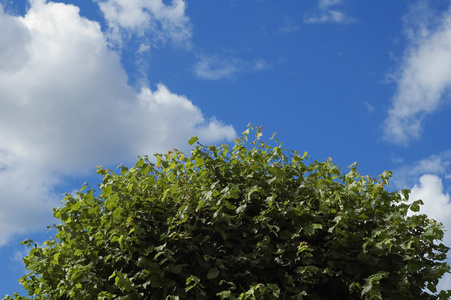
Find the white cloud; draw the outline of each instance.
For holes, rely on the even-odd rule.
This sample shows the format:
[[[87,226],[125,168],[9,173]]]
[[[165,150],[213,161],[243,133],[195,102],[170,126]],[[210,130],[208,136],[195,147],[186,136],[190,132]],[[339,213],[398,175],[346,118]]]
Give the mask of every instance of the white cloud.
[[[234,59],[228,59],[220,58],[217,56],[202,56],[198,62],[194,66],[194,70],[197,76],[204,79],[212,80],[216,80],[226,78],[230,78],[237,73],[242,72],[243,70],[241,61]]]
[[[342,0],[319,0],[319,4],[318,5],[320,9],[326,9],[330,7],[335,5],[340,4],[344,1]]]
[[[451,11],[447,11],[434,28],[429,28],[427,9],[422,6],[422,12],[417,16],[419,9],[414,10],[415,15],[410,14],[408,19],[411,24],[407,30],[410,40],[398,72],[395,76],[397,89],[392,101],[391,107],[388,111],[388,116],[384,123],[384,133],[387,140],[400,144],[406,144],[409,140],[419,138],[421,133],[423,119],[437,110],[448,94],[448,90],[451,86]]]
[[[324,12],[319,15],[315,15],[306,16],[304,19],[304,23],[307,24],[311,24],[315,23],[319,24],[326,23],[335,23],[348,24],[356,22],[356,19],[348,16],[343,12],[339,10],[329,10],[325,12]]]
[[[413,187],[409,196],[410,200],[423,199],[424,204],[421,208],[420,213],[425,213],[428,217],[444,224],[445,227],[451,229],[451,210],[450,195],[444,192],[442,180],[438,176],[430,174],[424,174],[419,179],[420,184]],[[451,246],[451,232],[446,234],[445,244]]]
[[[449,172],[449,168],[451,165],[451,151],[446,151],[436,155],[432,155],[428,157],[418,161],[410,165],[407,165],[393,171],[393,183],[396,188],[399,189],[407,188],[413,185],[418,179],[420,177],[425,174],[430,174],[440,176],[446,176],[447,172]]]
[[[446,246],[451,246],[451,208],[450,195],[444,192],[442,181],[438,176],[429,174],[422,175],[419,180],[420,184],[413,187],[409,196],[410,201],[418,200],[419,199],[423,200],[424,204],[420,209],[420,214],[426,214],[429,218],[440,222],[444,225],[445,231],[443,242]],[[450,288],[451,278],[450,274],[447,274],[439,283],[438,290]]]
[[[402,189],[412,187],[409,198],[409,202],[422,199],[424,204],[420,209],[420,213],[425,214],[430,218],[444,224],[445,234],[443,241],[446,246],[451,246],[451,207],[450,196],[446,187],[449,183],[447,176],[450,170],[451,164],[451,151],[446,151],[437,155],[433,155],[409,165],[402,167],[397,170],[393,171],[393,182],[397,189]],[[451,282],[451,275],[447,274],[439,281],[438,289],[449,289]]]
[[[235,58],[227,58],[216,56],[217,55],[211,56],[202,55],[199,60],[194,66],[194,72],[199,78],[211,80],[228,79],[233,78],[238,74],[246,72],[267,70],[271,68],[271,65],[264,60],[260,59],[252,63]]]
[[[188,45],[192,34],[192,27],[187,16],[185,14],[187,3],[183,0],[172,0],[170,5],[164,4],[163,0],[95,0],[99,5],[110,28],[110,36],[115,41],[120,43],[124,32],[130,32],[142,37],[145,33],[152,34],[155,39],[164,41],[169,38],[175,42]]]
[[[269,63],[262,59],[259,59],[253,64],[252,69],[253,71],[257,71],[268,70],[272,68],[272,64],[271,66]]]
[[[232,140],[235,136],[235,132],[231,126],[224,126],[214,118],[207,122],[204,118],[199,108],[195,106],[184,96],[176,95],[172,93],[163,85],[159,84],[156,91],[152,91],[147,87],[142,89],[139,95],[140,104],[140,108],[146,108],[141,117],[145,131],[141,133],[143,144],[140,148],[145,149],[158,147],[160,153],[168,149],[167,145],[180,144],[180,140],[184,143],[187,137],[192,136],[194,131],[201,140],[207,140],[213,142],[217,142],[223,139]],[[152,124],[158,124],[158,126],[148,126]]]
[[[145,86],[138,93],[127,84],[127,75],[121,66],[118,53],[108,48],[106,38],[98,24],[81,17],[76,6],[37,0],[30,2],[30,9],[24,17],[14,17],[0,11],[0,26],[9,30],[0,30],[0,204],[0,246],[6,243],[13,234],[33,230],[40,230],[50,222],[51,208],[57,205],[61,195],[55,195],[54,189],[65,175],[81,176],[98,164],[113,164],[134,160],[137,155],[164,152],[173,147],[184,149],[190,136],[198,136],[206,143],[233,139],[236,131],[230,126],[226,126],[215,119],[206,120],[199,109],[188,98],[170,92],[162,83],[154,91]]]
[[[94,0],[99,6],[109,27],[108,38],[113,46],[122,46],[123,39],[130,38],[131,35],[141,41],[139,48],[136,52],[138,54],[148,53],[151,47],[158,41],[164,42],[169,39],[178,44],[190,49],[192,49],[192,25],[189,18],[186,14],[187,4],[185,0],[171,0],[169,5],[164,3],[170,1],[156,0]],[[194,73],[200,78],[211,80],[226,79],[232,78],[237,74],[245,72],[269,69],[271,66],[263,60],[258,60],[253,63],[244,61],[237,58],[227,58],[216,55],[202,55],[199,60],[194,66]]]
[[[367,109],[368,112],[371,113],[374,111],[374,108],[369,102],[365,101],[363,103]]]
[[[451,274],[448,273],[444,275],[437,286],[437,290],[449,290],[451,286]]]
[[[2,5],[0,3],[0,15],[3,15],[0,19],[0,28],[3,30],[0,30],[0,70],[12,70],[16,68],[21,65],[23,61],[27,59],[27,55],[26,50],[22,46],[30,39],[29,35],[27,31],[20,23],[12,17],[4,14]],[[5,41],[10,41],[10,45],[4,45]]]
[[[138,55],[139,54],[147,53],[150,49],[150,45],[147,43],[141,43],[139,49],[137,51]]]
[[[314,24],[333,23],[348,24],[353,23],[358,20],[349,16],[343,11],[334,7],[343,3],[343,0],[319,0],[318,5],[320,12],[319,14],[312,14],[304,16],[304,24]]]
[[[290,33],[295,32],[299,30],[300,26],[295,24],[293,20],[294,19],[289,18],[285,18],[284,21],[284,26],[279,29],[279,32],[284,33]]]

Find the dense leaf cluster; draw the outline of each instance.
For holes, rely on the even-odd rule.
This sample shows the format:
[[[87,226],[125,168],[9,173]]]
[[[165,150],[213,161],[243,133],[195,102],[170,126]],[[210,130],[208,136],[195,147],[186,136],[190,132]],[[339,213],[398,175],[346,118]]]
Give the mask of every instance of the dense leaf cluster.
[[[407,204],[408,191],[389,192],[383,187],[388,184],[390,172],[385,172],[377,179],[359,175],[354,164],[346,175],[329,160],[323,162],[311,161],[306,154],[284,150],[278,142],[271,146],[260,141],[261,131],[257,128],[255,140],[248,145],[249,130],[232,146],[196,146],[189,157],[176,150],[157,156],[156,164],[142,156],[133,168],[120,167],[120,174],[99,167],[98,173],[104,176],[100,196],[87,187],[76,195],[66,194],[64,206],[54,209],[54,216],[60,220],[55,238],[46,242],[44,247],[39,247],[30,240],[25,242],[31,249],[24,262],[30,273],[19,280],[29,292],[29,298],[15,295],[3,299],[311,299],[449,299],[451,291],[436,291],[437,280],[450,269],[445,261],[448,248],[439,242],[443,236],[442,225],[420,214],[408,215],[409,210],[418,211],[421,200]]]

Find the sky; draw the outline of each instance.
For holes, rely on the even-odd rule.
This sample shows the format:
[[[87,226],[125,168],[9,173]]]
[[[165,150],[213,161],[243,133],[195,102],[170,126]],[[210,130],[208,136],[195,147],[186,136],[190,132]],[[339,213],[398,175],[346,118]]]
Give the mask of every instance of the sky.
[[[196,135],[203,144],[230,143],[246,129],[247,124],[262,125],[264,135],[268,138],[275,132],[285,148],[309,153],[312,159],[320,161],[330,158],[345,171],[348,165],[358,162],[360,174],[376,177],[385,170],[394,171],[389,190],[411,189],[410,198],[424,200],[421,212],[438,221],[451,231],[451,100],[451,2],[442,0],[359,1],[355,0],[282,1],[266,0],[235,1],[127,0],[48,1],[44,0],[0,0],[0,265],[0,297],[21,290],[17,281],[26,271],[21,260],[27,252],[20,242],[29,237],[40,243],[48,238],[47,225],[57,222],[52,218],[52,209],[60,204],[64,194],[79,190],[85,181],[94,189],[101,179],[95,172],[97,164],[113,168],[121,164],[132,166],[139,156],[166,152],[173,148],[189,151],[188,139]],[[451,275],[440,281],[440,288],[451,288]],[[445,234],[444,243],[451,246],[451,232]]]

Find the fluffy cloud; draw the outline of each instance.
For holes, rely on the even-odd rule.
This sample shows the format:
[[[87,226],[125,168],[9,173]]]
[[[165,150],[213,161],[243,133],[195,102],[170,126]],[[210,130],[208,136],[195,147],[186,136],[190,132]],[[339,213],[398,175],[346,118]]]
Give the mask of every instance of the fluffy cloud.
[[[392,101],[391,107],[388,111],[388,116],[384,124],[385,139],[400,144],[405,144],[411,139],[419,138],[421,132],[423,119],[437,110],[451,86],[451,11],[447,11],[443,17],[434,28],[430,28],[428,20],[431,16],[426,13],[428,8],[422,7],[422,9],[415,9],[406,19],[410,23],[407,30],[410,40],[398,72],[395,76],[397,89]]]
[[[164,41],[169,38],[178,43],[188,44],[192,34],[189,18],[185,15],[186,5],[185,0],[172,0],[170,5],[163,4],[163,0],[94,0],[98,3],[111,30],[110,35],[116,42],[120,42],[123,31],[134,33],[141,36],[147,33],[151,33],[155,39]]]
[[[451,206],[449,194],[445,190],[442,179],[448,180],[451,164],[451,151],[446,151],[437,155],[432,155],[424,159],[418,161],[410,165],[407,165],[393,172],[393,183],[397,189],[412,187],[411,189],[410,200],[422,199],[425,204],[420,213],[424,213],[436,220],[444,223],[446,227],[451,229]],[[451,232],[447,241],[451,246]]]
[[[147,86],[137,92],[127,84],[127,75],[121,66],[118,53],[108,48],[106,39],[98,23],[80,17],[78,7],[71,5],[34,0],[25,16],[13,17],[0,10],[0,26],[9,30],[0,30],[0,145],[0,245],[5,244],[12,234],[37,229],[49,223],[51,212],[50,207],[57,205],[60,196],[55,194],[54,189],[66,175],[81,175],[98,164],[117,164],[135,159],[136,155],[167,151],[173,147],[183,148],[190,136],[198,136],[206,142],[232,139],[235,135],[234,129],[214,119],[206,120],[198,107],[185,97],[171,93],[162,83],[153,91]],[[163,14],[162,19],[176,20],[183,2],[175,1],[170,9],[157,4],[161,1],[146,1],[153,4],[152,14]],[[119,18],[117,22],[127,22]]]
[[[451,247],[451,199],[446,187],[449,183],[448,179],[451,165],[451,151],[445,151],[445,152],[427,157],[412,164],[410,164],[393,171],[393,182],[396,189],[401,189],[411,187],[411,192],[409,196],[410,202],[415,200],[422,199],[424,204],[421,208],[419,213],[425,214],[430,218],[442,223],[445,228],[444,244]],[[451,282],[451,275],[447,274],[440,282],[438,288],[441,289],[449,289]]]
[[[451,210],[450,195],[444,192],[442,180],[437,175],[426,174],[419,177],[419,185],[415,185],[411,190],[410,197],[411,200],[423,199],[424,205],[419,212],[428,215],[428,217],[444,224],[445,228],[451,228]],[[451,232],[447,232],[444,241],[446,245],[451,245]]]
[[[423,199],[424,204],[421,208],[420,213],[425,214],[430,218],[442,223],[447,231],[445,231],[445,235],[443,241],[446,246],[451,246],[451,208],[450,195],[444,192],[442,181],[438,176],[429,174],[422,175],[419,180],[420,184],[413,187],[410,194],[410,200]],[[440,282],[438,286],[438,290],[445,289],[449,289],[451,281],[451,274],[447,274]]]
[[[3,47],[0,43],[0,70],[13,70],[22,64],[23,61],[27,59],[27,55],[26,50],[22,46],[29,41],[29,35],[27,30],[22,26],[21,26],[20,22],[11,17],[7,15],[4,15],[3,8],[0,3],[0,15],[2,16],[0,19],[0,28],[3,28],[0,31],[0,41],[11,41],[7,48],[4,44]]]
[[[306,15],[304,19],[304,24],[311,24],[334,23],[349,24],[358,21],[354,18],[349,16],[343,11],[333,7],[342,4],[343,0],[319,0],[318,5],[320,12],[319,14],[314,14]]]

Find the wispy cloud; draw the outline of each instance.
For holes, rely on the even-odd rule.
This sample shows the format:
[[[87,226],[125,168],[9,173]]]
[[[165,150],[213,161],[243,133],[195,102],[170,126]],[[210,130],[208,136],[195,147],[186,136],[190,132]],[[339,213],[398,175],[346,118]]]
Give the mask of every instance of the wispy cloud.
[[[318,3],[319,13],[315,13],[309,14],[304,17],[304,24],[316,24],[331,23],[348,24],[353,23],[357,21],[357,19],[352,17],[348,16],[344,10],[343,10],[336,7],[344,3],[342,0],[320,0]]]
[[[229,57],[222,57],[215,55],[202,55],[199,60],[194,66],[194,71],[196,75],[200,78],[210,80],[229,79],[233,78],[239,74],[247,72],[260,71],[270,69],[271,65],[264,60],[260,59],[253,62],[248,62],[237,58]]]
[[[318,5],[320,9],[328,9],[329,7],[337,5],[342,3],[344,1],[342,0],[319,0],[319,1]]]
[[[194,66],[194,70],[196,75],[201,78],[211,80],[216,80],[226,78],[230,78],[238,73],[243,72],[243,68],[241,60],[236,59],[229,59],[221,58],[217,56],[202,56],[198,62]]]
[[[253,63],[252,70],[255,71],[260,71],[272,69],[273,66],[266,61],[262,59],[258,59]]]
[[[406,50],[398,71],[394,76],[397,88],[387,117],[383,125],[385,139],[394,143],[405,144],[410,140],[419,138],[422,131],[422,124],[425,118],[436,111],[449,93],[451,85],[451,11],[446,11],[444,15],[440,18],[431,15],[428,8],[424,6],[424,2],[421,2],[420,10],[417,5],[405,19],[407,20],[406,29],[409,40]]]
[[[324,12],[319,15],[315,15],[315,14],[308,16],[307,15],[304,19],[304,23],[307,24],[311,24],[315,23],[319,24],[326,23],[335,23],[348,24],[356,22],[356,19],[348,16],[343,12],[339,10],[327,10],[329,11]]]
[[[99,6],[108,25],[108,40],[112,45],[120,48],[124,39],[129,39],[131,35],[136,39],[140,40],[140,46],[135,52],[141,66],[147,66],[146,62],[139,56],[147,55],[155,43],[164,42],[170,40],[191,50],[195,48],[191,39],[192,33],[192,25],[186,13],[187,4],[185,0],[170,0],[172,1],[154,0],[143,1],[135,0],[94,0]],[[253,62],[248,62],[236,57],[216,55],[201,55],[198,61],[194,66],[194,72],[198,78],[213,80],[234,78],[238,74],[253,71],[258,71],[270,68],[269,64],[262,60],[257,60]],[[140,73],[145,74],[144,70]]]
[[[292,18],[285,18],[284,21],[284,26],[280,27],[278,31],[282,33],[290,33],[298,31],[300,28],[300,26],[296,24],[295,23]]]
[[[213,118],[206,119],[199,108],[183,95],[174,94],[161,83],[154,89],[144,85],[138,92],[127,84],[127,73],[122,68],[119,53],[108,48],[105,35],[98,24],[80,16],[78,8],[72,5],[35,0],[24,17],[16,17],[0,11],[0,28],[9,30],[0,30],[0,152],[0,246],[6,243],[9,237],[16,233],[41,229],[51,221],[51,207],[57,206],[61,197],[54,192],[65,176],[81,176],[99,164],[119,164],[133,161],[137,155],[165,152],[174,146],[182,150],[190,136],[197,136],[206,142],[215,142],[234,139],[235,129]]]
[[[374,106],[372,106],[369,102],[365,101],[363,103],[365,106],[368,112],[371,113],[374,111]]]
[[[396,188],[400,189],[412,186],[417,182],[418,178],[425,174],[430,174],[442,177],[445,177],[449,174],[451,174],[451,151],[445,151],[441,153],[433,155],[417,161],[411,164],[403,166],[393,171],[393,182]]]
[[[151,35],[155,41],[165,41],[169,39],[177,43],[185,46],[189,46],[192,33],[192,26],[188,18],[185,13],[187,4],[184,0],[172,0],[170,4],[166,4],[161,0],[150,0],[146,1],[128,0],[93,0],[97,2],[108,24],[110,31],[109,37],[116,43],[120,44],[124,35],[131,33],[140,36],[146,35],[147,36]]]

